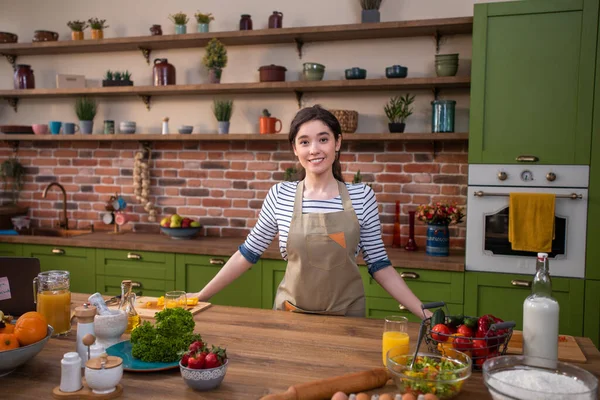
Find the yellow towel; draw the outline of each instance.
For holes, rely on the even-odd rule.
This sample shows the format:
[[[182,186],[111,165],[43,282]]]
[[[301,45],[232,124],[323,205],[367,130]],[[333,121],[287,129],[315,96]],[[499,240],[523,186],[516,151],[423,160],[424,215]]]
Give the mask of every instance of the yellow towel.
[[[510,193],[509,212],[509,235],[508,239],[512,246],[512,250],[528,251],[535,252],[550,252],[552,248],[552,242],[554,235],[555,194],[529,193]]]

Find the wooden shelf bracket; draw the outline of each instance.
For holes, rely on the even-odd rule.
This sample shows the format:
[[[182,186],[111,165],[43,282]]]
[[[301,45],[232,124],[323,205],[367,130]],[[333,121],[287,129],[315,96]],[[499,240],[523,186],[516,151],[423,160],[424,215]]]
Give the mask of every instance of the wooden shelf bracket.
[[[17,112],[19,98],[14,97],[13,97],[6,98],[6,99],[9,105],[13,108],[14,112]]]
[[[151,97],[153,96],[147,95],[139,95],[139,96],[145,105],[148,111],[150,111],[151,105]]]
[[[298,38],[294,38],[294,42],[295,42],[299,58],[300,59],[302,59],[302,50],[304,43],[304,42],[302,39]]]
[[[436,28],[434,35],[433,33],[433,37],[435,41],[435,46],[436,54],[439,54],[440,46],[440,44],[442,40],[442,36],[439,30],[437,29]]]
[[[138,47],[139,49],[142,53],[148,65],[150,65],[150,61],[151,49],[140,47]]]
[[[12,66],[14,71],[15,69],[16,71],[16,63],[17,55],[7,54],[2,53],[2,54]]]
[[[302,106],[302,102],[303,92],[301,91],[295,90],[294,92],[295,94],[299,110]]]

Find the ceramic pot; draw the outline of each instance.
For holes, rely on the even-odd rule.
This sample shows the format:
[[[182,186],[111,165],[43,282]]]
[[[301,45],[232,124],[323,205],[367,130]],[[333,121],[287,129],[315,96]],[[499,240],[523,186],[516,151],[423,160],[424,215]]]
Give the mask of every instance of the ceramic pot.
[[[176,70],[174,66],[168,63],[167,58],[159,59],[158,58],[154,60],[153,74],[154,76],[154,86],[171,85],[176,85]]]
[[[222,69],[216,68],[211,68],[213,69],[209,69],[209,82],[215,84],[216,84],[220,83],[222,74]]]
[[[72,40],[83,40],[84,38],[84,32],[82,31],[72,31],[71,34]]]
[[[93,132],[93,121],[80,121],[80,125],[79,123],[80,128],[80,132],[83,134],[92,134]]]
[[[282,123],[279,119],[272,117],[267,117],[261,116],[259,119],[260,134],[272,134],[279,133],[282,128]],[[279,129],[277,129],[277,123],[279,123]]]
[[[449,229],[447,224],[428,224],[427,231],[426,254],[432,256],[449,256]]]
[[[282,24],[283,12],[273,11],[272,15],[269,18],[268,23],[268,27],[271,29],[278,28],[282,28]]]
[[[205,33],[209,32],[209,24],[207,23],[198,23],[197,28],[197,32],[201,33]]]
[[[305,80],[314,81],[318,81],[323,79],[324,74],[325,70],[325,66],[321,64],[308,62],[303,64],[303,75]]]
[[[362,10],[361,18],[361,22],[364,23],[379,23],[380,21],[380,14],[379,10]]]
[[[271,65],[267,65],[259,67],[260,78],[260,82],[268,82],[285,81],[285,75],[287,70],[285,67],[272,64]]]
[[[35,87],[34,71],[31,69],[30,65],[22,64],[18,64],[15,69],[14,76],[14,89],[34,89]]]
[[[441,132],[454,132],[455,110],[456,101],[452,100],[436,100],[431,102],[432,108],[432,132],[436,133]]]
[[[33,42],[54,41],[58,40],[59,35],[57,32],[41,30],[35,30],[34,33]]]
[[[253,25],[252,20],[250,15],[246,14],[242,14],[241,17],[239,25],[239,30],[251,30],[253,29]]]
[[[16,43],[18,40],[18,36],[12,33],[6,32],[0,32],[0,43]]]
[[[150,27],[151,36],[162,35],[162,30],[161,25],[157,24],[155,24]]]
[[[221,134],[228,134],[229,132],[230,125],[230,121],[218,121],[218,133]]]
[[[103,30],[101,29],[91,29],[91,38],[96,40],[103,39]]]
[[[186,34],[187,32],[187,26],[185,25],[176,24],[175,27],[175,33],[178,34]]]
[[[390,133],[403,133],[405,129],[405,123],[388,123],[388,126]]]
[[[85,376],[86,382],[94,394],[100,395],[107,394],[114,392],[117,386],[121,380],[123,375],[123,371],[122,358],[114,356],[109,356],[104,353],[100,357],[89,359],[85,365]]]

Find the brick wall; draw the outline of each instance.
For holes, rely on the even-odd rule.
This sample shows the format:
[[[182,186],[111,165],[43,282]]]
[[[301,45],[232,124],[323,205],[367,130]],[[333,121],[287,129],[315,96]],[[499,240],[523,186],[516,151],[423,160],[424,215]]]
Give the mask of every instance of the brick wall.
[[[159,216],[175,213],[198,218],[204,227],[204,234],[210,236],[245,236],[255,224],[263,201],[270,187],[283,179],[285,169],[296,165],[294,156],[287,142],[152,142],[151,181],[151,196]],[[41,191],[54,180],[66,187],[70,227],[84,228],[92,223],[99,228],[104,225],[100,220],[106,201],[116,192],[122,193],[129,203],[128,210],[133,214],[130,228],[139,231],[158,231],[158,223],[148,223],[148,216],[141,205],[134,203],[132,173],[135,153],[141,148],[138,142],[21,142],[18,151],[19,160],[27,169],[26,182],[20,197],[20,204],[29,206],[34,226],[51,227],[61,215],[62,201],[60,191],[53,187],[44,200]],[[346,142],[342,148],[342,165],[346,181],[350,181],[359,169],[365,183],[372,183],[380,208],[384,243],[391,246],[396,200],[401,202],[402,243],[406,242],[408,231],[408,211],[423,203],[448,201],[466,204],[467,184],[467,143],[412,143],[390,142]],[[451,227],[451,248],[465,248],[465,226]],[[416,221],[416,243],[424,248],[426,226]],[[12,155],[12,148],[6,143],[0,143],[0,163]],[[3,193],[4,203],[8,195]]]

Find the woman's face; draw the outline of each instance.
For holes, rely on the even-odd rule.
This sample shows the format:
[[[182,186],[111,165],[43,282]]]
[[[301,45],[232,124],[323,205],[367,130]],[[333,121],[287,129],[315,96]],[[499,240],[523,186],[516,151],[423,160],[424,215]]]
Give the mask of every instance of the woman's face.
[[[336,152],[340,149],[341,143],[341,139],[336,142],[334,135],[328,126],[319,120],[313,120],[302,124],[294,141],[293,150],[307,174],[319,175],[332,172],[332,165],[336,157]]]

